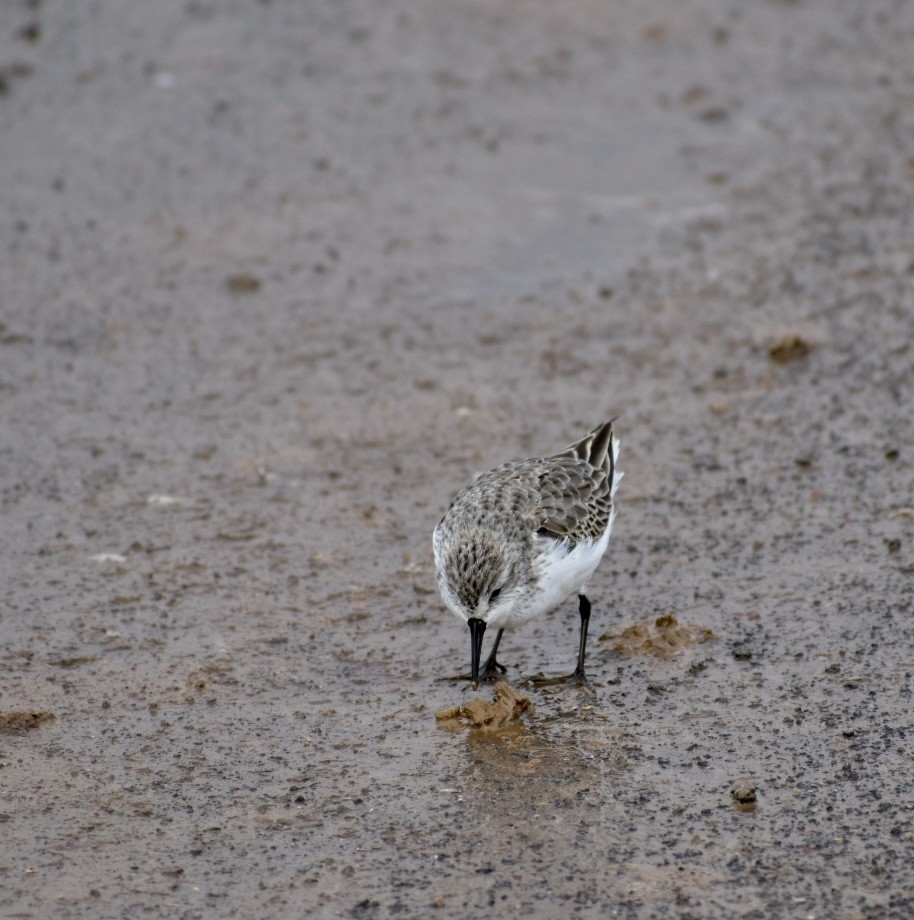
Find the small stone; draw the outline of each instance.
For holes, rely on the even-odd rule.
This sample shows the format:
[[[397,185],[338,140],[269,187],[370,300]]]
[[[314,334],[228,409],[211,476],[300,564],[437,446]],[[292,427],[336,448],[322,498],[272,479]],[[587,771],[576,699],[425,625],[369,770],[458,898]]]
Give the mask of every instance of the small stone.
[[[737,783],[731,790],[731,797],[736,804],[742,806],[754,806],[757,802],[757,791],[755,786],[745,783]]]

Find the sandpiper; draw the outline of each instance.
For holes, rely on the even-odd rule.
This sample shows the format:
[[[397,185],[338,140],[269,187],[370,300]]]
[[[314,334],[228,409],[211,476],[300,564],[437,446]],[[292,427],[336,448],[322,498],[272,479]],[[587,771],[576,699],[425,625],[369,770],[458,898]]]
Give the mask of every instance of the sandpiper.
[[[605,552],[616,513],[614,497],[623,474],[616,467],[619,446],[610,420],[596,427],[581,440],[548,457],[508,462],[482,475],[457,494],[434,532],[433,543],[439,588],[446,605],[469,626],[471,637],[471,680],[473,686],[506,670],[495,658],[505,628],[514,626],[553,609],[573,593],[579,596],[580,635],[577,664],[573,674],[537,681],[585,680],[584,662],[591,607],[585,588]],[[488,625],[499,629],[494,646],[481,672],[479,666],[483,635]]]

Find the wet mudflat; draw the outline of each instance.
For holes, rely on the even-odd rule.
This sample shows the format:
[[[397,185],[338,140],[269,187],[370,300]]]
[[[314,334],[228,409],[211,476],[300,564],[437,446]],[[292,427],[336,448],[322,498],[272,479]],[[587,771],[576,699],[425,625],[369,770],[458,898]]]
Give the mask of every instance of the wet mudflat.
[[[7,2],[0,31],[0,597],[0,914],[13,917],[715,917],[880,918],[914,914],[914,609],[914,377],[914,12],[897,2],[563,3],[159,2]],[[503,640],[507,682],[533,705],[498,731],[444,730],[434,714],[474,695],[439,678],[467,669],[470,638],[436,596],[430,533],[451,496],[476,473],[507,459],[545,453],[616,413],[625,473],[611,546],[591,585],[590,687],[533,689],[523,675],[569,671],[577,649],[576,603]]]

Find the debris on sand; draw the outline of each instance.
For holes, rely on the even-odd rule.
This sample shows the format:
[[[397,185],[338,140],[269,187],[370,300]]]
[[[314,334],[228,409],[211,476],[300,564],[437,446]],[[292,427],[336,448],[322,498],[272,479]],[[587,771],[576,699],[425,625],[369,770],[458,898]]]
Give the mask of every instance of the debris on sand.
[[[653,622],[649,621],[635,624],[626,628],[620,633],[607,633],[600,637],[602,641],[611,641],[614,651],[623,655],[645,654],[667,659],[672,657],[682,649],[698,642],[706,642],[714,638],[713,632],[709,629],[695,625],[680,624],[674,615],[667,614],[656,618]]]
[[[256,276],[252,274],[243,272],[239,272],[228,276],[225,281],[230,292],[236,294],[251,293],[259,290],[261,286],[261,280]]]
[[[441,727],[452,729],[460,729],[466,727],[488,730],[499,729],[511,722],[519,719],[525,711],[533,712],[533,707],[529,698],[517,692],[503,681],[496,684],[493,702],[477,698],[457,706],[447,707],[437,711],[436,718]]]
[[[52,713],[41,710],[11,710],[9,711],[0,711],[0,732],[7,732],[22,731],[36,728],[45,723],[53,720],[57,717]]]
[[[778,364],[784,365],[806,357],[812,350],[812,345],[808,340],[797,334],[791,334],[781,338],[770,346],[769,355],[772,361]]]
[[[755,786],[748,783],[737,783],[731,790],[731,799],[739,811],[754,811],[757,805],[757,791]]]

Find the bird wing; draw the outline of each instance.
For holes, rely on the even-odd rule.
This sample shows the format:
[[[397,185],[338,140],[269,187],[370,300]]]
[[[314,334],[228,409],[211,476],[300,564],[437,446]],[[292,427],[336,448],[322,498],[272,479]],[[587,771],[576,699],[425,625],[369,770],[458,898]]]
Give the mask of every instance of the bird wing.
[[[582,540],[599,539],[612,521],[613,510],[613,497],[622,473],[616,469],[615,463],[618,453],[618,442],[614,437],[611,421],[597,426],[582,439],[543,461],[539,473],[539,491],[542,496],[539,509],[540,517],[538,535],[562,540],[574,545]]]
[[[583,540],[596,540],[606,531],[613,510],[610,484],[606,469],[595,468],[588,462],[571,457],[559,456],[544,460],[539,475],[538,491],[540,500],[535,511],[540,536],[564,541],[574,545]]]

